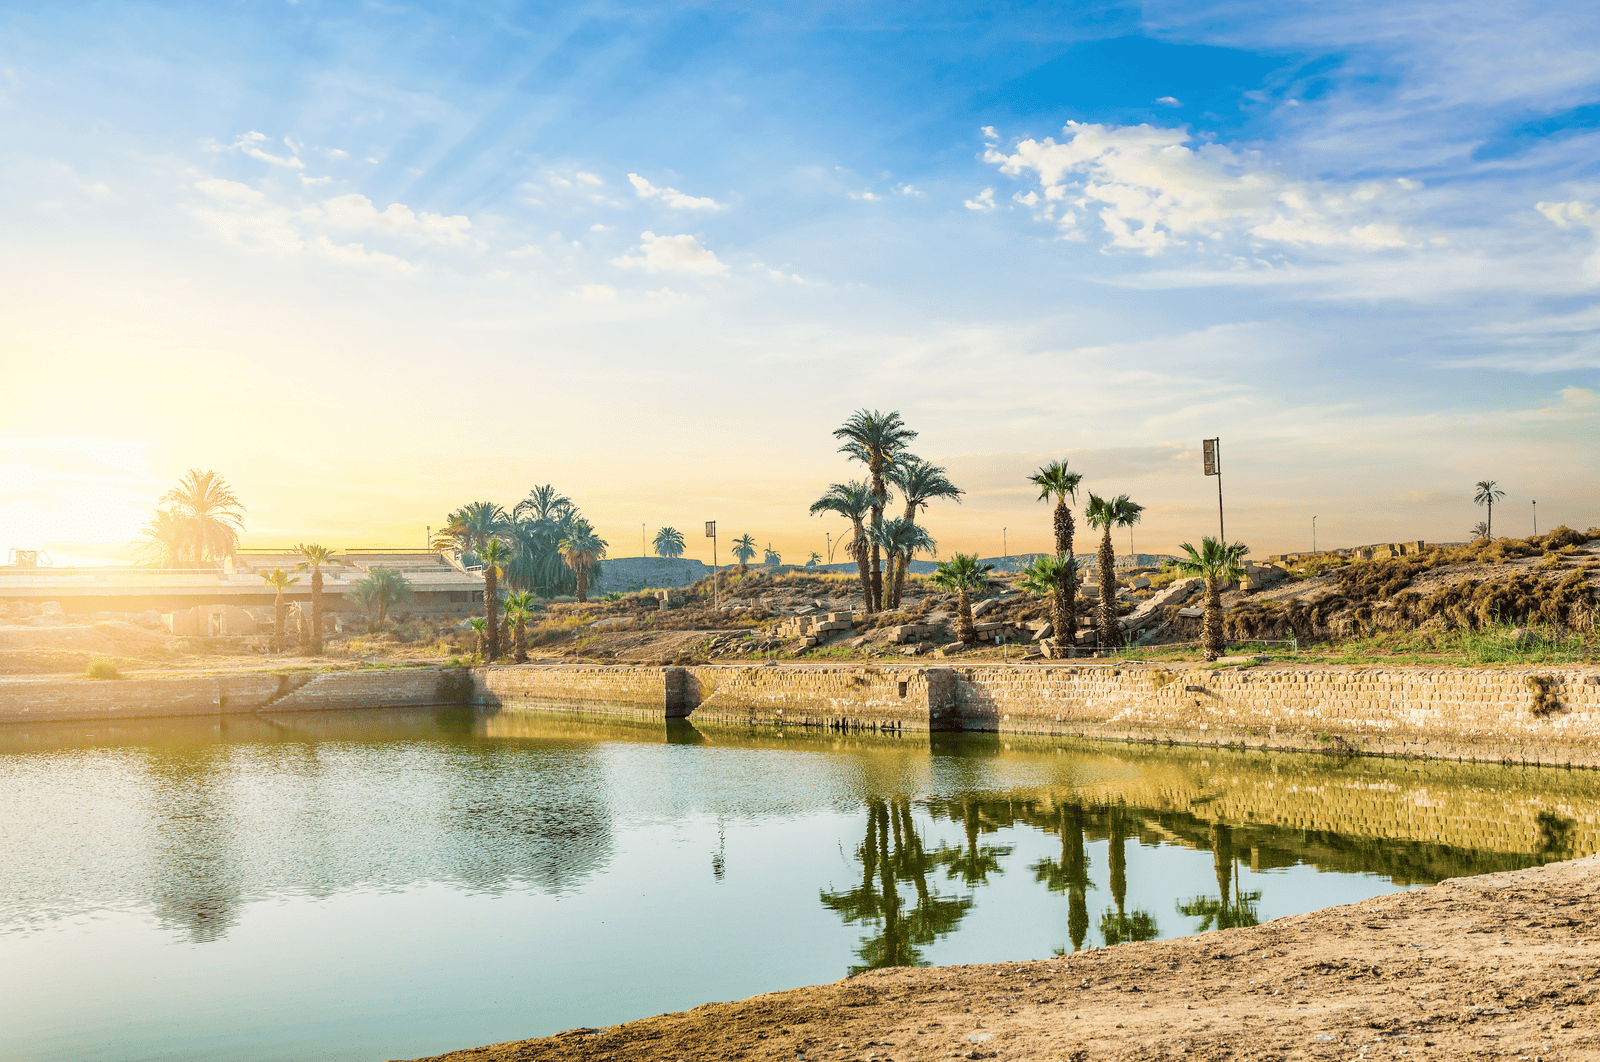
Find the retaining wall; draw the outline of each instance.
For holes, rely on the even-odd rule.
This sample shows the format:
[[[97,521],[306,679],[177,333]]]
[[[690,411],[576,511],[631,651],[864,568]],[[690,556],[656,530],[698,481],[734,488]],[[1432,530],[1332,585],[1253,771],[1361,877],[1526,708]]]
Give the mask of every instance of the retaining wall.
[[[99,721],[118,718],[206,716],[273,711],[305,711],[392,707],[416,707],[468,702],[472,684],[461,671],[430,669],[304,673],[242,672],[214,676],[108,680],[60,679],[17,681],[0,684],[0,722]]]

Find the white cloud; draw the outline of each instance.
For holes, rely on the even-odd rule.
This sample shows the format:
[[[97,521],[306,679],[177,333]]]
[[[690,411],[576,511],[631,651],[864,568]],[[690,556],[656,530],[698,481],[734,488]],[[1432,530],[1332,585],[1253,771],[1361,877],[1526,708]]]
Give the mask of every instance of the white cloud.
[[[1010,176],[1035,175],[1046,202],[1059,203],[1067,212],[1060,224],[1076,224],[1075,209],[1096,212],[1115,246],[1153,254],[1186,242],[1182,237],[1208,237],[1232,228],[1258,240],[1304,245],[1374,249],[1407,246],[1407,236],[1399,226],[1375,216],[1378,203],[1421,187],[1415,180],[1368,181],[1343,185],[1288,180],[1265,165],[1256,152],[1238,152],[1218,143],[1189,147],[1189,132],[1146,125],[1124,127],[1068,122],[1064,141],[1025,139],[1010,155],[989,148],[984,159]]]
[[[964,204],[968,209],[981,212],[991,211],[995,209],[994,192],[993,188],[984,188],[975,198],[965,200]]]
[[[1536,204],[1536,209],[1559,228],[1565,229],[1574,227],[1593,228],[1600,219],[1600,215],[1591,204],[1575,201],[1565,202],[1540,202]]]
[[[593,186],[599,186],[604,184],[603,179],[596,175],[588,172],[579,171],[574,176],[579,182]]]
[[[610,226],[600,223],[596,223],[590,226],[590,231],[600,233],[613,231],[614,226]]]
[[[922,197],[926,194],[909,183],[904,183],[896,186],[895,191],[902,195],[916,197]]]
[[[577,289],[576,296],[583,301],[598,302],[605,302],[616,301],[617,295],[615,289],[607,285],[599,284],[586,284]]]
[[[414,211],[404,204],[392,203],[380,213],[366,196],[355,193],[328,199],[320,205],[307,208],[303,213],[308,220],[324,222],[340,228],[386,231],[435,242],[462,245],[469,242],[470,219],[462,215],[448,216]]]
[[[1596,394],[1594,390],[1573,386],[1562,389],[1559,393],[1567,405],[1579,408],[1587,408],[1595,404]]]
[[[331,176],[324,176],[312,178],[300,173],[299,178],[303,186],[318,186],[330,183],[332,179]]]
[[[670,207],[689,210],[714,210],[721,209],[721,205],[711,198],[691,196],[670,187],[656,187],[646,179],[634,173],[630,173],[627,177],[641,199],[659,199]]]
[[[261,133],[253,131],[242,135],[231,146],[249,156],[276,166],[299,169],[304,165],[299,158],[293,155],[286,157],[271,154],[263,149],[261,145],[269,142],[269,138]]]
[[[790,282],[802,285],[808,284],[802,277],[793,273],[786,273],[781,270],[771,268],[760,262],[756,262],[749,265],[752,270],[774,280]]]
[[[987,140],[994,141],[998,141],[999,136],[994,126],[983,126],[980,131],[983,137]]]
[[[855,200],[873,202],[881,201],[884,197],[869,191],[864,191],[860,192],[848,192],[849,197]]]
[[[340,159],[349,158],[348,153],[342,149],[332,148],[324,149],[324,153],[331,158]]]
[[[1155,100],[1156,103],[1175,108],[1182,107],[1183,105],[1180,100],[1172,96],[1164,96]]]
[[[651,273],[662,272],[683,272],[707,275],[726,274],[727,266],[716,258],[714,253],[701,245],[694,236],[686,234],[661,237],[648,231],[641,233],[641,243],[635,250],[641,252],[638,256],[622,256],[611,260],[614,265],[625,268],[639,268]]]

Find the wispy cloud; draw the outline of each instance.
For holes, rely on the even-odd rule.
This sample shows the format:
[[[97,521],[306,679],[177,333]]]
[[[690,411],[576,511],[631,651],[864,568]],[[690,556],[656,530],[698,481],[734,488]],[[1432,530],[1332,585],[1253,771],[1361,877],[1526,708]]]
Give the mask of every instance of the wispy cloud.
[[[646,179],[635,173],[629,173],[628,178],[640,198],[659,200],[672,208],[686,210],[719,210],[723,206],[710,197],[695,197],[670,187],[656,187]]]
[[[728,272],[728,267],[718,259],[712,251],[702,246],[697,238],[687,234],[659,236],[648,230],[640,234],[641,243],[633,249],[637,253],[613,258],[611,263],[622,268],[639,269],[649,273],[676,272],[705,275],[720,275]]]

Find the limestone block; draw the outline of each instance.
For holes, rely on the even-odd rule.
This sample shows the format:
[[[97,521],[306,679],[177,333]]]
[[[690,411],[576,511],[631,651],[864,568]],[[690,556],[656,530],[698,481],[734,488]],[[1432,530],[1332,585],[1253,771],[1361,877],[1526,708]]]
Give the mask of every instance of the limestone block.
[[[848,619],[840,620],[831,620],[816,624],[813,629],[819,633],[828,633],[832,632],[849,630],[853,627]]]

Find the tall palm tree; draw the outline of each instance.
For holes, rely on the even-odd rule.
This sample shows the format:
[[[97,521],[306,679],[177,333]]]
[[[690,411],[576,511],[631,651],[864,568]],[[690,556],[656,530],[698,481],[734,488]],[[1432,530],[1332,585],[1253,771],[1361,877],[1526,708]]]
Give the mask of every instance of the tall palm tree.
[[[590,575],[596,564],[606,556],[608,544],[600,538],[589,523],[581,518],[576,518],[560,544],[561,555],[576,577],[576,594],[578,602],[586,602]]]
[[[1479,521],[1473,525],[1470,534],[1474,540],[1489,538],[1489,526],[1487,522],[1483,521]]]
[[[1504,496],[1504,491],[1497,489],[1497,480],[1480,480],[1475,484],[1474,493],[1474,501],[1479,507],[1487,506],[1488,518],[1485,524],[1485,537],[1492,538],[1492,515],[1493,505]]]
[[[1086,517],[1090,525],[1103,530],[1098,559],[1100,595],[1099,614],[1099,642],[1104,647],[1113,648],[1121,642],[1121,631],[1117,616],[1116,597],[1116,586],[1112,532],[1114,528],[1129,527],[1140,520],[1143,506],[1132,502],[1127,494],[1111,498],[1101,498],[1090,491]]]
[[[297,577],[291,576],[280,568],[276,568],[271,572],[260,575],[267,585],[275,589],[273,650],[282,652],[285,647],[287,608],[285,593],[289,586],[299,581]]]
[[[885,475],[887,469],[895,464],[918,433],[905,426],[898,412],[889,412],[861,409],[852,414],[842,426],[833,432],[834,437],[844,441],[839,451],[868,466],[873,497],[870,525],[875,528],[882,523],[884,507],[889,499]],[[871,546],[871,603],[869,611],[876,611],[882,607],[883,589],[880,547],[874,542]]]
[[[505,570],[505,584],[514,591],[531,590],[548,598],[575,590],[575,575],[561,557],[560,544],[580,516],[572,502],[548,484],[531,490],[529,496],[515,506],[506,528],[507,539],[515,547]]]
[[[183,567],[191,550],[192,523],[175,508],[157,509],[141,532],[137,552],[148,559],[154,567],[166,569]]]
[[[1075,631],[1072,626],[1072,618],[1066,607],[1066,595],[1062,590],[1063,585],[1073,587],[1074,593],[1078,582],[1077,562],[1071,558],[1047,555],[1037,558],[1022,571],[1020,584],[1023,589],[1036,596],[1049,596],[1051,604],[1052,643],[1059,648],[1059,654],[1052,651],[1051,655],[1070,656],[1075,650]]]
[[[929,580],[937,587],[958,594],[958,639],[969,646],[976,641],[971,595],[996,585],[990,574],[994,570],[993,565],[980,563],[975,554],[957,553],[950,561],[940,562]]]
[[[1205,580],[1206,591],[1204,605],[1202,636],[1202,650],[1207,661],[1215,661],[1225,650],[1221,588],[1223,582],[1243,578],[1244,571],[1240,562],[1250,551],[1243,543],[1228,544],[1211,537],[1203,537],[1199,551],[1189,543],[1182,544],[1186,557],[1169,559],[1163,567],[1189,577],[1198,577]]]
[[[513,657],[514,662],[519,664],[527,662],[527,622],[537,606],[535,596],[530,590],[518,593],[508,594],[505,600],[505,610],[515,621],[514,634]]]
[[[863,610],[869,613],[874,612],[867,548],[867,538],[864,523],[873,508],[874,500],[878,498],[867,484],[856,479],[843,484],[832,484],[824,495],[811,505],[809,511],[812,516],[822,512],[832,512],[851,520],[854,536],[846,548],[856,560],[863,593]]]
[[[1068,499],[1075,503],[1082,475],[1069,469],[1065,460],[1051,462],[1037,470],[1028,480],[1040,488],[1039,500],[1055,499],[1053,524],[1055,541],[1055,552],[1058,557],[1073,558],[1074,521]],[[1069,624],[1067,638],[1068,654],[1073,652],[1076,617],[1076,580],[1070,584],[1063,583],[1061,589],[1064,611]]]
[[[189,544],[192,550],[192,560],[197,566],[207,561],[219,562],[235,553],[239,533],[243,528],[243,505],[217,472],[190,469],[177,487],[160,498],[162,503],[170,503],[172,509],[189,524]]]
[[[683,534],[673,527],[662,527],[654,538],[654,548],[658,556],[671,559],[681,558],[685,550],[685,542]]]
[[[413,599],[414,591],[408,579],[398,569],[377,566],[370,569],[366,577],[356,583],[349,595],[350,599],[368,614],[368,632],[375,634],[385,626],[388,613],[393,606]]]
[[[765,547],[764,554],[764,564],[770,566],[775,567],[782,566],[781,555],[769,544]]]
[[[881,547],[893,563],[896,557],[902,556],[908,559],[918,552],[926,552],[936,556],[938,546],[925,529],[902,517],[886,520],[875,532],[868,532]],[[900,605],[905,576],[905,566],[896,566],[896,579],[888,587],[888,599],[885,603],[887,609],[897,609]]]
[[[335,555],[332,549],[316,544],[300,543],[294,549],[303,559],[297,565],[297,570],[311,572],[311,600],[309,653],[315,657],[323,652],[322,608],[323,576],[321,568],[333,560]]]
[[[900,490],[905,503],[903,517],[908,521],[914,521],[918,512],[926,509],[928,502],[938,498],[948,498],[959,503],[964,492],[950,482],[943,467],[931,464],[912,454],[904,454],[887,471],[888,479]],[[896,587],[892,599],[897,603],[902,592],[911,557],[903,554],[897,564],[891,555],[891,568]]]
[[[749,560],[754,557],[757,551],[755,540],[748,533],[743,536],[734,540],[732,544],[732,552],[739,562],[741,575],[747,573]]]
[[[491,663],[501,655],[500,630],[498,617],[499,601],[499,579],[504,573],[504,566],[511,553],[510,549],[500,538],[490,538],[478,554],[483,563],[484,584],[483,597],[485,618],[484,663]]]
[[[454,548],[480,554],[491,539],[503,534],[509,519],[503,508],[490,501],[470,503],[449,514],[446,524],[436,533],[434,543],[436,548]]]

